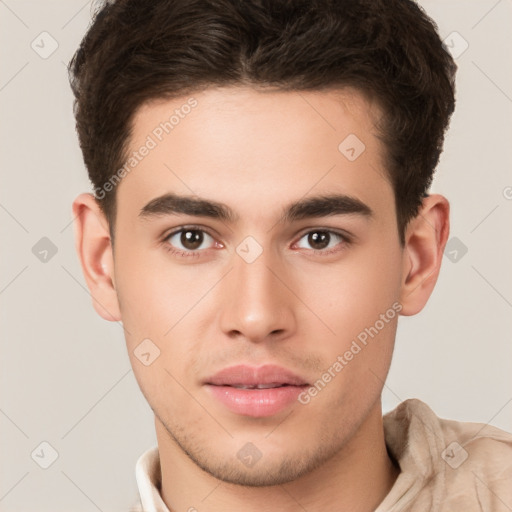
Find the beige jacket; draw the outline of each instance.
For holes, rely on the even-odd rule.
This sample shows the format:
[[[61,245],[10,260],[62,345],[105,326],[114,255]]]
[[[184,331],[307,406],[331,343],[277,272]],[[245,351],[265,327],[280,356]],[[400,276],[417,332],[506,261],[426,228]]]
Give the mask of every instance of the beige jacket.
[[[468,423],[439,419],[427,405],[415,398],[403,402],[394,410],[384,416],[385,438],[389,453],[398,461],[401,471],[392,489],[374,512],[512,512],[512,435],[495,427],[478,423]],[[160,472],[158,449],[154,447],[145,452],[137,461],[136,474],[141,503],[134,507],[130,512],[170,512],[162,500],[159,492]]]

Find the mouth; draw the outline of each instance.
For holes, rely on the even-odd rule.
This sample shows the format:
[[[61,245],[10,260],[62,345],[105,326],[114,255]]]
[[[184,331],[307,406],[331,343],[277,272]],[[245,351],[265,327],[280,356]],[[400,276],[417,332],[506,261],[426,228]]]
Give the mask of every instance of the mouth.
[[[280,383],[272,383],[268,384],[259,384],[255,385],[241,384],[230,385],[224,384],[224,386],[232,387],[238,389],[272,389],[282,387],[289,386],[292,384]]]
[[[309,384],[306,380],[289,370],[285,368],[274,365],[265,365],[258,367],[254,367],[246,365],[236,365],[224,369],[204,381],[205,384],[217,386],[228,386],[240,388],[269,388],[285,386],[301,386]]]
[[[239,415],[253,417],[266,417],[275,415],[293,405],[297,400],[299,394],[309,386],[305,379],[284,368],[272,365],[267,365],[259,367],[253,367],[245,365],[239,365],[227,368],[205,380],[203,384],[211,395],[219,402],[230,411]]]

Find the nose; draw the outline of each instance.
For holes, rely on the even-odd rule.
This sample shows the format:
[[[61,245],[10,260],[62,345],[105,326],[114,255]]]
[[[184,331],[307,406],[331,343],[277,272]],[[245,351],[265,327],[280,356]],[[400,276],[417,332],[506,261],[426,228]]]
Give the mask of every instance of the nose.
[[[269,251],[264,250],[255,261],[248,262],[236,253],[233,256],[233,268],[222,284],[221,296],[222,300],[222,308],[220,316],[221,329],[228,337],[243,339],[256,343],[271,340],[280,340],[289,337],[294,331],[296,327],[295,306],[296,298],[290,289],[290,278],[287,274],[285,264],[277,257],[272,257]]]

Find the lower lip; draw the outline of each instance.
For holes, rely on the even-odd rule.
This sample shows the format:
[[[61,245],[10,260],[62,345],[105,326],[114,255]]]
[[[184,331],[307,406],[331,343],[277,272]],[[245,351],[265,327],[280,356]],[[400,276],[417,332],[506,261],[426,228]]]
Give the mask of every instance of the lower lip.
[[[260,389],[243,389],[227,386],[206,385],[213,395],[217,399],[233,412],[242,415],[253,417],[266,417],[274,415],[280,412],[293,403],[297,401],[299,394],[309,386],[286,386],[274,388]]]

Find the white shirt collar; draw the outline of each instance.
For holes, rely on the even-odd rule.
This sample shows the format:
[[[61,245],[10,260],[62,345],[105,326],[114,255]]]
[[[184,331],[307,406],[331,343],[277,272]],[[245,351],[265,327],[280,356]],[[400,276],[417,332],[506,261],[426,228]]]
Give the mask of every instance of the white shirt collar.
[[[154,446],[143,453],[137,461],[135,471],[137,484],[139,489],[140,498],[142,509],[135,509],[131,512],[170,512],[161,497],[161,472],[158,447]]]

